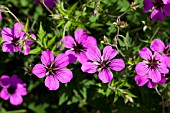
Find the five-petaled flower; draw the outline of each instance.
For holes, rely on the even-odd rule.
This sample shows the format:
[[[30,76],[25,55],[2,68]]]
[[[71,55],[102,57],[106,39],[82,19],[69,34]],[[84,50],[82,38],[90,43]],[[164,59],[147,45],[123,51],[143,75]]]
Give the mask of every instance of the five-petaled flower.
[[[147,12],[153,8],[154,8],[153,12],[151,14],[151,19],[154,20],[159,20],[163,21],[164,19],[164,14],[163,13],[165,13],[165,15],[169,16],[170,18],[170,0],[144,0],[143,5],[144,3],[144,7],[143,11],[146,12]]]
[[[65,48],[66,48],[70,49],[65,52],[69,57],[70,59],[70,63],[74,63],[77,59],[80,63],[83,63],[87,61],[88,59],[85,53],[88,48],[95,47],[97,46],[97,42],[95,38],[91,36],[87,36],[89,35],[86,33],[87,32],[81,29],[77,30],[76,30],[74,35],[75,39],[74,41],[74,38],[71,36],[65,36],[62,41],[63,45],[64,43]]]
[[[58,0],[44,0],[44,3],[47,7],[52,8],[54,5],[55,7],[56,2],[58,2]],[[37,4],[40,3],[40,0],[34,0]]]
[[[8,28],[3,28],[1,34],[2,34],[2,38],[5,42],[3,44],[2,48],[3,52],[9,52],[13,53],[19,51],[21,51],[24,55],[28,55],[30,50],[29,44],[30,45],[34,43],[28,39],[27,40],[28,36],[23,32],[21,31],[24,29],[24,25],[19,23],[15,23],[15,24],[12,29]],[[36,38],[34,34],[31,34],[30,37],[32,37],[35,41],[36,39]],[[24,50],[21,50],[22,49]]]
[[[150,47],[153,51],[159,52],[163,53],[161,54],[164,58],[163,63],[165,63],[169,68],[170,66],[170,43],[168,43],[165,47],[165,45],[161,40],[157,39],[153,40],[153,41]]]
[[[22,83],[21,79],[16,76],[18,75],[13,75],[10,77],[6,75],[2,75],[0,79],[0,85],[2,88],[2,90],[0,92],[0,97],[5,100],[6,100],[10,99],[10,103],[13,105],[18,105],[22,104],[23,101],[22,96],[25,96],[27,93],[27,91],[25,87],[27,85],[24,83]]]
[[[156,85],[154,84],[160,83],[164,83],[161,81],[164,81],[165,77],[164,79],[163,75],[169,73],[169,71],[166,65],[163,63],[164,57],[157,52],[156,53],[155,51],[153,56],[152,53],[149,48],[146,47],[144,48],[143,49],[139,51],[139,55],[144,59],[146,60],[142,62],[140,62],[138,63],[135,68],[137,75],[137,77],[135,79],[138,85],[141,86],[145,84],[147,82],[149,82],[148,85],[149,88],[152,88]],[[146,76],[148,77],[145,77]]]
[[[105,83],[107,83],[111,81],[113,77],[113,75],[110,69],[117,71],[121,71],[125,66],[124,61],[121,59],[112,59],[117,55],[118,51],[116,49],[112,49],[112,47],[110,46],[106,46],[103,50],[103,54],[101,57],[101,53],[100,51],[97,47],[89,48],[86,53],[87,56],[90,61],[83,63],[81,68],[83,72],[91,73],[95,73],[95,72],[99,71],[99,75],[98,76],[101,81]]]
[[[45,82],[45,86],[49,88],[49,90],[57,90],[59,87],[59,80],[62,83],[66,83],[70,82],[70,81],[73,77],[72,71],[71,71],[65,67],[69,64],[69,57],[65,54],[59,54],[54,60],[54,56],[52,52],[48,50],[47,50],[43,52],[42,51],[41,60],[42,64],[37,64],[34,66],[32,71],[37,77],[42,78],[46,76]]]

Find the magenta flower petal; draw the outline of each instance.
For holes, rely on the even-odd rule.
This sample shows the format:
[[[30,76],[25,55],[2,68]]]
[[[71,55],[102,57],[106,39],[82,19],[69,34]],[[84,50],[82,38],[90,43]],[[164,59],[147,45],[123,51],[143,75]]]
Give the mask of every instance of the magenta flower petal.
[[[45,80],[45,86],[49,88],[49,90],[57,90],[59,87],[59,82],[57,78],[55,77],[57,76],[49,75],[48,75]]]
[[[54,60],[54,56],[52,52],[48,50],[44,51],[43,51],[41,56],[41,60],[44,65],[49,66]]]
[[[164,16],[162,11],[159,9],[154,9],[154,10],[151,14],[151,19],[154,20],[159,20],[163,21],[164,20]]]
[[[77,59],[81,64],[87,62],[88,60],[88,59],[85,52],[79,52],[81,53],[77,54]]]
[[[152,69],[149,71],[149,78],[152,79],[153,82],[155,83],[159,83],[161,79],[161,74],[158,70]]]
[[[32,71],[38,78],[42,78],[46,76],[46,70],[44,65],[40,64],[37,64],[33,67]]]
[[[168,67],[170,67],[170,56],[168,56],[164,55],[164,58],[163,63]]]
[[[75,43],[73,37],[71,36],[65,36],[62,40],[63,45],[64,43],[65,48],[73,48]]]
[[[118,52],[116,49],[112,49],[112,47],[110,46],[106,46],[103,50],[103,56],[104,60],[110,60],[116,56]]]
[[[158,62],[162,62],[165,58],[166,57],[162,55],[157,52],[154,52],[154,56],[155,60],[160,61]]]
[[[10,95],[7,90],[8,89],[3,88],[0,93],[0,97],[5,100],[8,100],[10,96]]]
[[[13,105],[20,105],[23,101],[22,96],[17,94],[12,94],[10,97],[10,103]]]
[[[169,69],[167,67],[164,63],[159,63],[157,67],[158,69],[157,70],[161,73],[165,74],[169,73]]]
[[[149,81],[147,85],[149,89],[150,88],[154,88],[156,85],[157,84],[151,81]]]
[[[54,4],[59,0],[44,0],[44,3],[50,8],[51,8],[56,5]]]
[[[147,64],[143,62],[139,62],[136,66],[135,69],[137,74],[140,75],[146,75],[148,73],[149,69],[148,65]]]
[[[12,41],[13,39],[13,31],[9,28],[3,28],[1,32],[2,36],[2,39],[6,41]]]
[[[55,61],[55,65],[57,68],[61,68],[67,66],[69,63],[69,58],[66,54],[62,53],[63,54],[59,54],[56,58]]]
[[[96,39],[92,36],[88,36],[87,40],[83,43],[83,47],[88,48],[97,46],[97,43]]]
[[[89,59],[89,60],[94,61],[98,62],[97,61],[99,62],[101,59],[101,54],[100,50],[96,47],[92,47],[94,48],[89,48],[86,53],[86,55]]]
[[[155,39],[155,41],[154,39],[150,47],[153,51],[159,52],[163,52],[165,48],[165,46],[163,42],[159,39]]]
[[[164,4],[166,4],[170,3],[170,0],[162,0]]]
[[[25,45],[24,47],[24,51],[23,49],[22,52],[24,55],[28,55],[30,51],[30,47],[27,45]]]
[[[163,7],[164,13],[168,16],[170,16],[170,4],[165,5]]]
[[[143,11],[146,12],[147,12],[152,9],[153,6],[154,8],[154,5],[151,0],[145,0],[143,1],[144,7]]]
[[[35,40],[37,39],[35,35],[33,34],[32,34],[29,36]]]
[[[18,83],[19,84],[20,83],[21,85],[22,81],[20,78],[17,78],[19,77],[15,74],[11,76],[10,81],[11,86],[16,87]]]
[[[150,60],[152,57],[152,53],[149,48],[145,47],[143,49],[139,51],[139,55],[144,59],[146,60]],[[139,73],[139,75],[140,75],[140,74]]]
[[[27,95],[27,91],[25,87],[23,87],[27,85],[25,84],[17,84],[17,88],[15,92],[16,92],[16,94],[24,96]]]
[[[109,65],[110,68],[116,71],[121,71],[125,66],[125,64],[123,60],[121,59],[113,59]]]
[[[13,34],[15,38],[19,38],[23,36],[24,36],[24,32],[21,31],[24,29],[24,25],[19,23],[15,23],[13,27],[13,33],[15,34]]]
[[[99,73],[98,78],[99,76],[99,78],[103,83],[107,83],[111,81],[113,77],[113,75],[111,71],[107,69],[102,69]]]
[[[98,66],[90,62],[85,62],[87,63],[83,63],[81,69],[83,72],[93,73],[97,72],[98,68]]]
[[[75,38],[75,39],[78,44],[82,44],[85,43],[88,37],[88,36],[85,30],[81,29],[79,29],[75,31],[75,36],[74,34]]]
[[[138,86],[142,86],[146,84],[148,81],[148,77],[147,76],[143,76],[137,75],[136,77],[135,75],[135,80]]]
[[[10,77],[6,75],[2,75],[0,79],[0,86],[4,88],[8,88],[10,85]]]
[[[166,82],[166,78],[162,73],[161,78],[160,84],[161,82],[161,84],[165,84]]]
[[[67,50],[65,53],[68,55],[69,59],[69,63],[73,63],[76,62],[77,59],[76,54],[75,52],[71,50]]]
[[[10,52],[14,53],[16,50],[14,46],[10,43],[9,42],[5,42],[4,44],[3,42],[2,51],[5,52]]]
[[[62,83],[66,83],[70,82],[73,77],[72,71],[70,71],[70,70],[66,68],[63,68],[57,71],[56,72],[56,76],[58,80]]]

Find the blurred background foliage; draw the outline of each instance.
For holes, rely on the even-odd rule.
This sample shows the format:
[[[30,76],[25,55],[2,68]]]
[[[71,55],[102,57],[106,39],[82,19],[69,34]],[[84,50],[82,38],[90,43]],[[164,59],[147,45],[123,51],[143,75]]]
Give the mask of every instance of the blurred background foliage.
[[[36,43],[32,46],[31,55],[25,56],[20,53],[4,53],[0,49],[0,75],[8,75],[17,74],[27,84],[28,94],[23,98],[24,100],[23,104],[19,106],[13,106],[7,101],[0,99],[0,112],[5,113],[82,113],[157,113],[162,113],[162,107],[161,98],[154,89],[148,89],[146,86],[142,87],[138,87],[134,81],[135,71],[134,67],[138,62],[142,60],[138,55],[138,51],[145,46],[149,47],[153,39],[158,38],[163,40],[167,44],[170,38],[169,26],[170,20],[167,16],[164,22],[156,21],[152,21],[150,18],[150,13],[145,13],[142,11],[143,7],[143,0],[60,0],[55,7],[51,8],[51,13],[41,4],[37,4],[32,0],[1,0],[0,4],[9,8],[20,20],[24,24],[28,23],[29,27],[28,32],[33,33],[38,37],[38,41],[42,46]],[[31,71],[32,67],[37,63],[40,63],[40,56],[42,51],[48,49],[52,51],[56,55],[65,51],[60,42],[63,36],[68,35],[74,36],[74,30],[82,28],[88,32],[88,34],[94,36],[98,42],[98,47],[102,50],[105,45],[111,45],[115,48],[119,49],[119,53],[116,57],[122,57],[126,64],[125,69],[120,72],[113,72],[114,78],[110,84],[104,84],[98,79],[97,74],[92,75],[92,74],[83,73],[80,68],[81,64],[78,63],[70,64],[69,67],[73,72],[74,76],[70,83],[61,85],[59,89],[55,91],[49,91],[44,84],[44,78],[38,79]],[[0,22],[0,31],[4,27],[12,27],[16,21],[9,13],[2,13],[3,18]],[[169,96],[170,98],[169,78],[166,84],[157,88],[161,91],[165,91],[165,109],[167,113],[170,112],[169,105],[170,105]],[[1,47],[3,42],[1,37]],[[166,75],[167,78],[170,75]]]

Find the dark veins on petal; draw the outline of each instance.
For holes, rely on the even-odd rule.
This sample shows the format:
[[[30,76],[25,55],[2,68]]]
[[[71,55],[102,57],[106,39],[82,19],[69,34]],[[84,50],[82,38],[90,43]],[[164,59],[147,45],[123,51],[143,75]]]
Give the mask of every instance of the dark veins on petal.
[[[109,66],[109,61],[102,61],[99,66],[99,68],[103,68],[101,69],[105,68],[108,68],[109,67],[108,64]]]
[[[165,54],[168,56],[170,56],[170,47],[166,47],[163,52]]]
[[[157,60],[156,61],[154,57],[153,59],[149,60],[148,66],[152,69],[157,69],[157,67],[160,62]]]
[[[20,43],[18,38],[14,38],[12,41],[12,44],[16,47],[17,47],[21,44]]]
[[[85,51],[85,49],[82,44],[75,44],[74,47],[73,47],[75,52],[78,53]]]
[[[156,9],[160,9],[165,5],[162,0],[153,0],[154,5]]]

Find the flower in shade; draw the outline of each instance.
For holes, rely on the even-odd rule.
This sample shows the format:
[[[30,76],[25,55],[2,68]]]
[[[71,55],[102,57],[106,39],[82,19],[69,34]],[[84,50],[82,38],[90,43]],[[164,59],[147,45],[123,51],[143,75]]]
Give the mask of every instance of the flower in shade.
[[[154,83],[158,83],[161,82],[162,78],[162,73],[163,75],[169,73],[169,71],[166,65],[162,62],[164,59],[165,58],[158,53],[159,52],[154,52],[154,55],[152,55],[152,53],[149,48],[146,47],[144,48],[143,49],[139,51],[139,55],[146,61],[140,62],[138,63],[135,68],[136,72],[138,76],[136,80],[139,78],[140,79],[141,79],[146,82],[146,79],[149,79],[147,80]],[[135,81],[138,83],[139,83],[139,81]],[[146,76],[148,77],[143,77],[145,76]],[[140,77],[141,75],[142,77]]]
[[[144,7],[143,11],[146,12],[147,12],[153,8],[154,8],[153,12],[151,14],[151,19],[154,20],[159,20],[163,21],[164,19],[164,14],[163,13],[165,13],[165,15],[169,16],[170,18],[170,0],[144,0],[143,5],[144,3]]]
[[[1,32],[2,38],[5,42],[3,44],[2,48],[3,52],[8,52],[15,53],[13,52],[21,51],[24,55],[28,55],[30,50],[29,44],[30,45],[34,43],[28,39],[27,40],[28,36],[23,32],[21,31],[24,29],[24,25],[19,23],[15,23],[15,24],[12,29],[8,28],[3,28]],[[36,38],[34,34],[31,34],[30,37],[32,37],[35,41],[36,39]],[[24,50],[21,50],[22,49]]]
[[[125,66],[124,61],[121,59],[112,59],[117,55],[118,51],[116,49],[112,49],[112,47],[110,46],[106,46],[103,50],[103,54],[102,56],[100,50],[96,47],[91,48],[87,50],[86,54],[87,56],[90,61],[83,63],[81,68],[83,72],[92,73],[94,73],[98,71],[99,73],[98,78],[99,76],[99,78],[102,82],[107,83],[111,81],[113,77],[113,75],[111,71],[111,69],[117,71],[121,71]]]
[[[8,100],[9,99],[11,104],[14,105],[20,105],[23,101],[22,96],[25,96],[27,93],[27,91],[25,87],[26,85],[24,82],[23,84],[21,79],[16,76],[18,75],[13,75],[10,77],[6,75],[2,75],[0,79],[0,85],[2,88],[2,90],[0,92],[0,97],[5,100]]]
[[[170,43],[168,43],[165,47],[165,44],[159,39],[154,39],[150,47],[153,51],[159,52],[163,53],[160,55],[164,56],[163,64],[164,62],[169,68],[170,66]]]
[[[50,8],[51,8],[56,5],[54,4],[59,1],[57,0],[44,0],[45,5]],[[38,5],[40,2],[40,0],[34,0]]]
[[[71,71],[65,67],[69,64],[69,57],[65,54],[59,54],[54,60],[54,56],[52,52],[48,50],[47,50],[43,52],[42,51],[41,60],[42,64],[36,64],[33,68],[32,72],[39,78],[42,78],[46,76],[45,81],[45,86],[49,88],[49,90],[57,90],[59,87],[59,80],[62,83],[66,83],[70,82],[70,81],[73,77],[72,71]]]
[[[88,59],[85,53],[88,48],[95,47],[97,46],[97,42],[95,38],[91,36],[87,36],[89,35],[86,33],[87,32],[81,29],[77,30],[76,30],[74,35],[75,39],[71,36],[65,36],[62,41],[63,45],[64,43],[65,48],[66,48],[70,49],[65,52],[69,57],[70,59],[70,63],[72,63],[76,61],[77,60],[81,63],[83,63],[87,61]]]
[[[147,84],[148,88],[154,88],[157,84],[157,82],[153,82],[152,79],[149,78],[149,76],[145,76],[137,75],[136,77],[135,75],[135,80],[138,86],[142,86],[146,84]],[[164,84],[166,82],[166,78],[162,73],[161,75],[161,79],[158,83]]]

